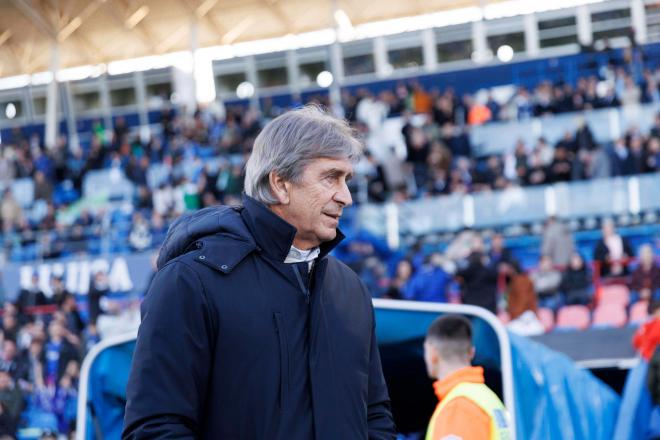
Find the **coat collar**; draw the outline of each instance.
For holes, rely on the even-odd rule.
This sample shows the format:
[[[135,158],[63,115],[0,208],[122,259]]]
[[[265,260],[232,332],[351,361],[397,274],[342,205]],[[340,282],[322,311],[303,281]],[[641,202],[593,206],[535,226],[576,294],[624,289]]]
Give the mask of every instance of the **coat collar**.
[[[297,231],[295,227],[287,222],[272,211],[264,204],[249,196],[243,194],[242,200],[244,208],[240,213],[243,219],[258,246],[264,251],[278,261],[285,261],[293,242]],[[338,228],[336,236],[332,241],[325,242],[320,245],[320,249],[319,260],[325,256],[344,239],[344,236]]]

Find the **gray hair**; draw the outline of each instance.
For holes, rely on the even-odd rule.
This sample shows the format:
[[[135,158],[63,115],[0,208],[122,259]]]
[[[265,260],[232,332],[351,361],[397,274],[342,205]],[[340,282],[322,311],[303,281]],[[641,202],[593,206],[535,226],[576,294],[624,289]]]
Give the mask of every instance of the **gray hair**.
[[[269,175],[272,171],[289,182],[299,182],[305,168],[313,159],[324,158],[341,158],[356,162],[363,148],[346,121],[332,116],[318,106],[309,105],[298,109],[287,112],[268,123],[256,138],[251,155],[246,163],[245,186],[246,194],[268,205],[277,204],[277,199],[271,194]]]

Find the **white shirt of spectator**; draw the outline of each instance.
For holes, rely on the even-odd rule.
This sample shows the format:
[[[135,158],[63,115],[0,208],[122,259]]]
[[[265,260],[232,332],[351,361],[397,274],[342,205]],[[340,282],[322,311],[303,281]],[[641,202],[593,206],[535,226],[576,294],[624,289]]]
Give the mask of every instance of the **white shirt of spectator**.
[[[623,257],[623,245],[622,241],[621,236],[617,235],[613,235],[605,239],[605,243],[609,251],[609,254],[612,260],[621,260]]]

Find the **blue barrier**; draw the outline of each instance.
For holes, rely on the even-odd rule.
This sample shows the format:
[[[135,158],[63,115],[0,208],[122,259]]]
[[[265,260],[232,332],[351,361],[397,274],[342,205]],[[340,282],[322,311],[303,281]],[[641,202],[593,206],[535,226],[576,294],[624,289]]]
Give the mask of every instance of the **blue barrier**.
[[[645,360],[641,360],[635,367],[630,370],[625,383],[622,398],[622,402],[613,439],[618,440],[636,440],[646,438],[646,433],[652,413],[652,406],[651,397],[646,385],[646,381],[648,369],[648,364]]]
[[[578,368],[568,357],[549,349],[541,344],[522,337],[510,334],[515,382],[516,416],[520,437],[528,440],[561,439],[588,440],[608,440],[612,438],[620,403],[618,395],[589,372]]]

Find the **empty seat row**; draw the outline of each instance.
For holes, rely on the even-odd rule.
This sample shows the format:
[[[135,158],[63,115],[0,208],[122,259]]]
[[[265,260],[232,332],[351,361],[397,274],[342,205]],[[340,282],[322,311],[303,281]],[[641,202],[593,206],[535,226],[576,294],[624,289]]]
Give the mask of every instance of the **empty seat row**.
[[[573,305],[561,307],[556,314],[556,320],[553,310],[546,308],[538,308],[537,315],[546,331],[584,330],[588,328],[616,328],[628,325],[638,325],[648,319],[648,301],[639,301],[631,306],[629,312],[624,304],[612,303],[600,303],[592,312],[587,306]],[[509,323],[509,316],[505,311],[497,315],[504,324]]]

